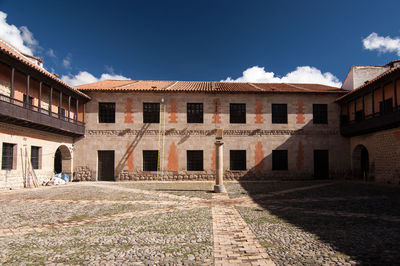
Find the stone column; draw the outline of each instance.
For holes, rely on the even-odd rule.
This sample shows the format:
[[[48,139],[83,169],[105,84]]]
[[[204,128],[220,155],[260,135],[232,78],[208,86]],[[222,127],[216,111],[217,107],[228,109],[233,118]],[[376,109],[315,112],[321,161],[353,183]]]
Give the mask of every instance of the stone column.
[[[216,184],[214,187],[214,192],[217,193],[226,193],[226,190],[223,184],[223,144],[224,144],[221,140],[217,140],[215,143],[216,147]]]

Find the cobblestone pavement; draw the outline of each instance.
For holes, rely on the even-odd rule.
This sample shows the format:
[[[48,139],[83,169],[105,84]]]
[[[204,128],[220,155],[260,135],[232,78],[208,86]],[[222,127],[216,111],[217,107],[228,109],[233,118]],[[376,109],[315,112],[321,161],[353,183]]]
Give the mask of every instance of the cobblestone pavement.
[[[229,265],[236,264],[259,265],[336,265],[369,264],[388,265],[400,262],[400,197],[399,188],[368,184],[344,182],[230,182],[226,184],[228,194],[212,194],[213,182],[120,182],[116,183],[100,182],[74,183],[67,186],[49,187],[28,190],[0,191],[0,264],[70,264],[191,265]]]

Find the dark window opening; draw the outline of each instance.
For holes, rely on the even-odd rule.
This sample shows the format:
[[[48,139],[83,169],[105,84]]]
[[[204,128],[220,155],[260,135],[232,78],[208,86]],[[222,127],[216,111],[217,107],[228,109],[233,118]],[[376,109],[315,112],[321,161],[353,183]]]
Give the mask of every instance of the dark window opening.
[[[187,103],[187,123],[203,123],[203,103]]]
[[[287,104],[272,104],[272,123],[281,124],[287,124]]]
[[[16,144],[3,143],[2,148],[2,169],[5,170],[9,170],[13,169],[13,163],[14,149],[14,145]]]
[[[230,170],[246,170],[246,150],[230,150]]]
[[[98,112],[99,118],[99,123],[115,123],[115,103],[99,103],[99,114]]]
[[[246,123],[246,104],[237,104],[231,103],[230,106],[230,123]]]
[[[327,115],[328,117],[327,110],[327,104],[313,104],[313,123],[316,124],[327,124],[328,122],[328,120]]]
[[[158,165],[158,151],[156,150],[143,150],[143,171],[157,171]]]
[[[66,117],[65,113],[66,115],[66,110],[64,108],[58,107],[58,113],[60,118],[65,118]]]
[[[385,100],[380,102],[379,104],[380,108],[380,113],[383,114],[392,113],[393,111],[393,102],[392,98]]]
[[[273,150],[272,153],[272,170],[288,170],[288,151],[286,150]]]
[[[23,106],[26,108],[32,108],[33,104],[33,97],[29,96],[29,101],[27,104],[27,95],[25,94],[23,94]]]
[[[159,123],[160,115],[160,103],[143,103],[143,123]]]
[[[201,150],[194,150],[192,151],[187,151],[187,170],[190,171],[203,171],[203,151]]]
[[[341,125],[345,125],[348,124],[349,120],[348,121],[348,116],[346,115],[341,115],[340,118],[340,123]]]
[[[358,111],[356,111],[355,116],[355,121],[359,122],[360,121],[364,120],[364,114],[362,110]]]
[[[31,160],[32,168],[35,169],[40,169],[40,147],[32,146],[31,147]]]

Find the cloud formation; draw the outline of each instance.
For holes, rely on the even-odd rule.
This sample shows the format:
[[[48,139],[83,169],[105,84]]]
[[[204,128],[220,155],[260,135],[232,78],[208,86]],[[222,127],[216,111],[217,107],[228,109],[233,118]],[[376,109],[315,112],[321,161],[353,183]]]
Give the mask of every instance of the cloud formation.
[[[18,28],[17,26],[8,24],[6,20],[7,14],[1,11],[0,12],[0,38],[11,44],[21,51],[21,52],[29,55],[33,55],[35,48],[38,44],[37,40],[34,39],[33,33],[29,31],[29,30],[26,26],[22,26]]]
[[[379,36],[377,33],[373,32],[367,37],[362,40],[363,45],[364,49],[371,50],[378,50],[378,51],[383,53],[392,52],[396,52],[399,57],[400,55],[400,37],[392,38],[388,36],[386,37]]]
[[[120,75],[105,73],[104,73],[99,77],[101,78],[96,78],[95,76],[90,73],[86,71],[80,71],[78,74],[74,75],[68,74],[70,75],[63,75],[60,79],[72,86],[76,86],[84,84],[91,83],[103,80],[111,79],[112,80],[130,80],[127,77]]]
[[[294,71],[287,73],[284,77],[275,76],[275,72],[269,72],[265,71],[264,67],[254,66],[243,71],[243,75],[235,80],[230,77],[220,81],[231,82],[243,82],[266,83],[312,83],[328,85],[328,86],[341,87],[342,84],[336,76],[329,72],[322,73],[320,70],[314,67],[306,66],[301,66],[297,67]]]

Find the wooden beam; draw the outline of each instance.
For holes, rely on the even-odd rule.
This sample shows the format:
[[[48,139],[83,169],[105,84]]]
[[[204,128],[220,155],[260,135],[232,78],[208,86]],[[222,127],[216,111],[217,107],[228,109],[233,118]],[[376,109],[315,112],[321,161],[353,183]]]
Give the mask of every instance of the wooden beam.
[[[394,101],[396,110],[398,110],[398,106],[397,95],[397,83],[396,81],[398,80],[394,80],[393,82],[394,96]]]
[[[61,116],[62,102],[62,95],[63,97],[62,92],[60,89],[59,94],[59,100],[58,115],[59,119]]]
[[[28,75],[30,74],[26,75],[26,102],[25,102],[27,107],[30,108],[29,103],[29,93],[30,79],[30,75]]]
[[[75,99],[76,106],[75,115],[75,120],[78,121],[78,115],[79,101],[78,99]]]
[[[40,113],[41,106],[42,90],[42,81],[40,81],[39,84],[39,92],[38,99],[39,97],[38,102],[38,107]]]
[[[83,117],[82,118],[84,124],[85,122],[85,103],[83,103]]]
[[[371,96],[372,102],[372,116],[376,115],[375,114],[375,107],[374,103],[375,99],[374,98],[375,91],[373,88],[371,95],[372,93],[372,98]]]
[[[354,120],[356,120],[356,114],[357,110],[356,108],[357,102],[357,98],[355,98],[354,101]]]
[[[49,103],[49,115],[52,116],[52,103],[53,91],[53,87],[50,87]]]
[[[362,104],[363,116],[363,120],[365,116],[365,103],[364,94],[362,97]]]
[[[15,68],[13,67],[11,67],[11,71],[10,84],[10,97],[12,101],[13,104],[14,94],[14,84],[15,72]]]
[[[68,99],[68,122],[70,118],[70,114],[71,102],[71,97],[69,94]]]

